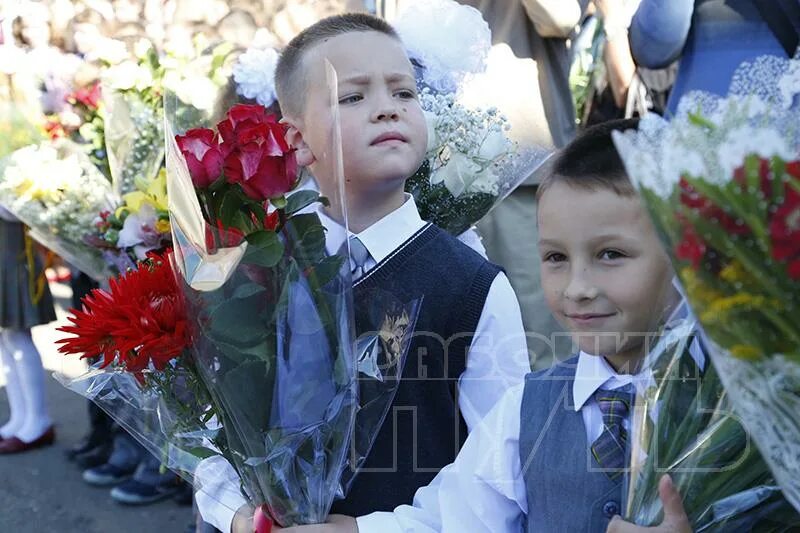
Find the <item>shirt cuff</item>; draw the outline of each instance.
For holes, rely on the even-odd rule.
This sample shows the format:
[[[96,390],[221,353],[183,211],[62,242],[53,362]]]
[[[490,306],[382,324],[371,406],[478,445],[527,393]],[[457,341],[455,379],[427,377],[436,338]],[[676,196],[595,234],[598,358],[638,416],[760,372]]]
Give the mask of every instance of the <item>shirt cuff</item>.
[[[375,512],[368,515],[356,518],[357,527],[359,533],[403,533],[403,530],[398,523],[394,514],[390,512]]]

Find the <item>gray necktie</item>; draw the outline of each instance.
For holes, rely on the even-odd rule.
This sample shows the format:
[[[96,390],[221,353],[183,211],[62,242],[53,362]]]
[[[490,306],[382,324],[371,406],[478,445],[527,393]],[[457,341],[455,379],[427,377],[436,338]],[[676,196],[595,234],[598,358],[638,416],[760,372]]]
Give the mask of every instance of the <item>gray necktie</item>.
[[[369,252],[363,243],[356,237],[349,238],[350,250],[351,269],[353,280],[356,280],[363,276],[366,271],[365,265],[370,256]]]

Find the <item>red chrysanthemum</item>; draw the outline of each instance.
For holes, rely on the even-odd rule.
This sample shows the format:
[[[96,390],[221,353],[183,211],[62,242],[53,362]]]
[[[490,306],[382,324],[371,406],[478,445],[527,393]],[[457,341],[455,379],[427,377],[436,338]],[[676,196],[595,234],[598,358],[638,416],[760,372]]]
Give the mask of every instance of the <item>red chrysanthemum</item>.
[[[152,255],[136,269],[110,281],[109,291],[96,289],[83,299],[81,310],[72,310],[71,324],[58,329],[75,336],[56,341],[62,345],[58,351],[67,354],[80,354],[84,357],[103,356],[103,368],[115,361],[127,370],[133,372],[144,369],[151,363],[157,369],[163,369],[168,362],[178,356],[188,347],[189,339],[183,297],[169,263],[169,252],[162,255]]]

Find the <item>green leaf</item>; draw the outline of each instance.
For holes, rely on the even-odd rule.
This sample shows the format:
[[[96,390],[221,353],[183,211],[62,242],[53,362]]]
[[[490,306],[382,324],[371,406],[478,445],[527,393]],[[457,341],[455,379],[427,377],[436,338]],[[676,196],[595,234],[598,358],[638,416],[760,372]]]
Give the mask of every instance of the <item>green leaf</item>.
[[[325,285],[336,277],[339,273],[345,258],[338,256],[331,256],[325,258],[314,266],[308,273],[308,277],[313,278],[313,282],[320,287]]]
[[[248,298],[257,294],[261,294],[266,292],[265,288],[255,283],[249,283],[237,286],[230,298],[237,299],[244,299]]]
[[[294,214],[314,203],[320,201],[321,196],[318,192],[311,190],[302,190],[294,193],[287,198],[285,212],[287,216]]]
[[[210,325],[207,331],[212,342],[216,343],[220,342],[232,344],[238,347],[245,346],[251,346],[261,341],[267,333],[251,326],[254,320],[259,320],[259,316],[263,318],[263,310],[257,298],[246,299],[240,298],[223,301],[211,311],[209,319]]]
[[[275,233],[270,231],[263,230],[251,234],[247,236],[248,247],[243,258],[243,262],[262,266],[270,268],[276,266],[282,257],[284,252],[284,246]]]
[[[326,256],[325,243],[325,231],[316,212],[305,214],[295,215],[288,219],[283,231],[287,236],[287,245],[290,249],[290,253],[303,268],[321,260]]]
[[[220,454],[208,448],[200,447],[194,447],[185,449],[185,451],[192,455],[201,459],[206,459],[213,456],[220,455]]]
[[[231,413],[236,413],[236,425],[240,427],[251,428],[259,430],[266,430],[269,422],[274,382],[274,368],[263,361],[248,361],[227,372],[221,379],[222,385],[220,395],[226,399],[225,403],[227,410]],[[250,441],[244,443],[247,449],[258,450],[263,449],[263,444],[246,438],[254,434],[246,431],[241,436]],[[255,431],[256,436],[261,431]]]
[[[236,190],[230,189],[224,193],[220,202],[219,205],[218,215],[224,227],[238,227],[235,222],[241,222],[240,218],[236,216],[241,214],[241,210],[242,202]]]

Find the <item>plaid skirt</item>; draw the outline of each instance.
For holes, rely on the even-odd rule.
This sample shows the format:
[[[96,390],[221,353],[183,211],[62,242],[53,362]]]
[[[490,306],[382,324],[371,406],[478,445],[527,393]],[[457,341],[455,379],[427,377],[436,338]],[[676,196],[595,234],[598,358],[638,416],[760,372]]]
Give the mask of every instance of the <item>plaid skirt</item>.
[[[23,224],[0,220],[0,255],[2,263],[0,263],[0,327],[14,329],[28,329],[34,326],[51,322],[56,320],[52,295],[46,282],[42,294],[35,304],[32,298],[31,289],[36,287],[36,281],[42,273],[42,265],[38,255],[34,254],[33,272],[30,271],[25,250],[25,230]]]

